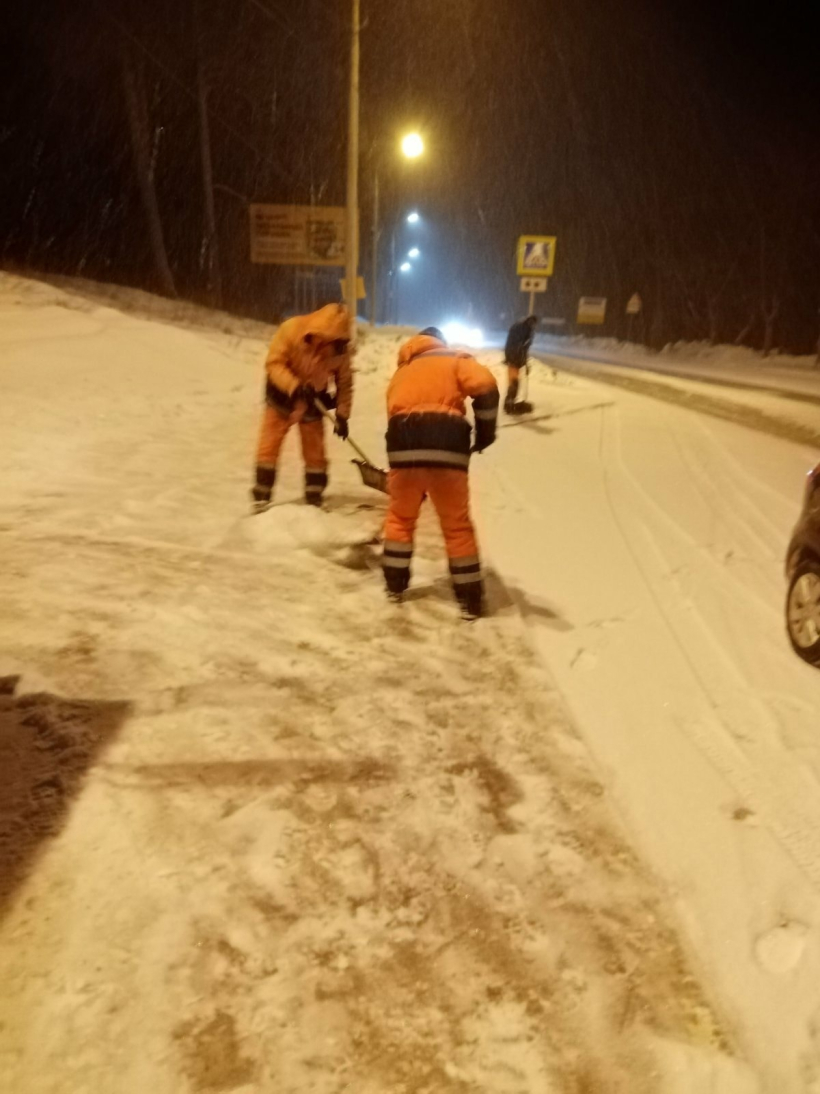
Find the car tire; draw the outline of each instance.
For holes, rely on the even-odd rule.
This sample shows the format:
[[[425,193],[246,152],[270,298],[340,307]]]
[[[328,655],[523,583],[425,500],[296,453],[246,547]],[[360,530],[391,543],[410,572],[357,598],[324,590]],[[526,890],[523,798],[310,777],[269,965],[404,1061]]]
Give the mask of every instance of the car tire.
[[[793,649],[802,659],[811,664],[820,666],[820,561],[809,559],[803,561],[796,569],[790,581],[786,601],[786,622],[788,635]]]

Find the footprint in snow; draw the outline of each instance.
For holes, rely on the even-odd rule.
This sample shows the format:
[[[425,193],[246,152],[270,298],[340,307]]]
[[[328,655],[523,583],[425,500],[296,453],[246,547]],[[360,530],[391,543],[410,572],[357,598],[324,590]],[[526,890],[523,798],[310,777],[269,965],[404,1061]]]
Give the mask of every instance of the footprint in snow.
[[[808,933],[808,928],[802,923],[787,921],[757,937],[754,948],[756,959],[763,969],[774,974],[784,974],[791,971],[800,961],[805,950]]]

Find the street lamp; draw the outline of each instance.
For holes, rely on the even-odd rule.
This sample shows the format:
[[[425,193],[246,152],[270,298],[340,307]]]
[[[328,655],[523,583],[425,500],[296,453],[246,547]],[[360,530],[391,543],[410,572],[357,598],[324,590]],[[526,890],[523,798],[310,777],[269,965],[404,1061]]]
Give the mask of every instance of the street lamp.
[[[410,213],[407,217],[407,223],[412,224],[417,224],[420,219],[419,213],[414,211]]]
[[[408,257],[411,259],[415,259],[419,257],[420,251],[418,247],[413,247],[408,253]]]
[[[380,187],[378,160],[376,155],[374,165],[373,202],[372,251],[371,276],[372,280],[370,296],[371,311],[370,326],[375,326],[377,310],[378,268],[378,250],[380,235],[379,209]],[[419,158],[424,152],[424,141],[416,131],[405,135],[401,141],[401,151],[405,158],[412,160]],[[410,213],[409,222],[415,224],[419,219],[418,213]],[[391,253],[391,294],[393,272],[395,268],[394,258]],[[395,250],[395,228],[393,234],[392,249]]]
[[[401,264],[400,269],[401,272],[406,273],[410,272],[412,269],[412,264],[408,261],[406,261]]]
[[[357,297],[357,282],[359,251],[358,226],[359,142],[359,118],[360,96],[359,87],[360,65],[360,35],[361,31],[360,0],[352,0],[351,50],[348,116],[346,239],[345,271],[346,275],[344,296],[348,309],[351,327],[351,338],[355,344],[356,337]]]
[[[406,158],[411,159],[417,158],[423,154],[424,150],[424,143],[422,138],[418,133],[414,132],[406,135],[402,140],[401,145],[402,151]]]

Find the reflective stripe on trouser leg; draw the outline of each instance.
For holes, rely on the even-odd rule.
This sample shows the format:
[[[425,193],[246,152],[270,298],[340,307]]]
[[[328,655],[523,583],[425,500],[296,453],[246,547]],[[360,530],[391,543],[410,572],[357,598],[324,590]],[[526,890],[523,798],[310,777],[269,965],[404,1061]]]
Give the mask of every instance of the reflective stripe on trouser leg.
[[[454,585],[465,584],[480,582],[482,578],[480,561],[477,555],[460,558],[449,558],[449,568]]]
[[[277,463],[283,441],[292,423],[291,419],[283,416],[274,408],[266,405],[263,414],[257,450],[255,483],[251,493],[256,501],[269,501],[275,481]]]
[[[328,484],[328,473],[324,470],[319,470],[311,468],[306,468],[305,473],[305,493],[306,497],[321,497]]]
[[[451,578],[456,596],[461,599],[477,587],[482,589],[483,583],[480,562],[477,556],[471,556],[466,558],[450,559],[449,566]]]
[[[385,521],[382,565],[388,591],[397,594],[403,593],[407,588],[410,580],[414,533],[420,509],[425,496],[426,471],[418,469],[390,470],[388,477],[389,506]]]
[[[300,437],[305,467],[305,497],[307,501],[317,503],[321,498],[328,484],[327,461],[325,456],[324,427],[323,419],[316,421],[300,421]]]
[[[265,502],[270,500],[276,476],[276,468],[268,465],[262,465],[258,464],[256,467],[255,482],[251,492],[255,501],[261,502]]]
[[[460,604],[471,613],[475,615],[481,614],[483,587],[478,549],[469,509],[469,479],[467,473],[455,471],[440,471],[431,474],[429,492],[438,514],[445,540],[454,592]]]
[[[411,574],[411,567],[413,551],[413,544],[390,540],[386,540],[383,545],[382,566],[386,584],[389,591],[393,593],[403,593],[408,587]]]
[[[462,608],[471,616],[478,616],[483,614],[483,602],[484,590],[480,562],[477,556],[449,559],[449,564],[454,594]]]

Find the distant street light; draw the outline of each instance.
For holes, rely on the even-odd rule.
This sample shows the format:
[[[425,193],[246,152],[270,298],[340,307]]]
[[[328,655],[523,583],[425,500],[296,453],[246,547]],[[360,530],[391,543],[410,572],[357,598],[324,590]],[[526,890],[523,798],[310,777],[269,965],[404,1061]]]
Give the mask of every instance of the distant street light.
[[[415,159],[422,155],[424,151],[424,143],[422,138],[419,134],[414,132],[406,135],[402,140],[401,146],[403,154],[410,159]]]
[[[408,257],[411,259],[415,259],[419,257],[420,251],[418,247],[413,247],[408,253]]]
[[[415,224],[419,222],[420,218],[419,213],[414,211],[410,213],[407,217],[407,222],[410,224]]]
[[[377,312],[379,238],[381,234],[379,205],[380,197],[379,161],[378,152],[374,152],[373,213],[371,279],[370,302],[370,326],[375,327]],[[405,135],[401,141],[401,151],[406,159],[414,160],[422,156],[425,150],[423,138],[416,131]],[[395,224],[394,224],[391,243],[390,296],[392,302],[395,262]],[[410,223],[416,223],[419,218],[417,213],[410,217]],[[360,0],[353,0],[356,4]]]
[[[405,262],[401,264],[400,269],[401,272],[406,273],[412,270],[412,264],[406,260]]]

